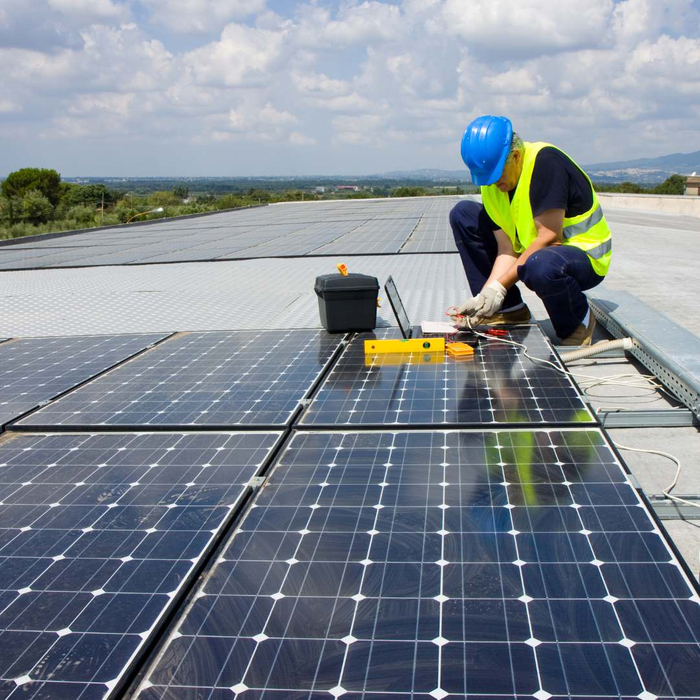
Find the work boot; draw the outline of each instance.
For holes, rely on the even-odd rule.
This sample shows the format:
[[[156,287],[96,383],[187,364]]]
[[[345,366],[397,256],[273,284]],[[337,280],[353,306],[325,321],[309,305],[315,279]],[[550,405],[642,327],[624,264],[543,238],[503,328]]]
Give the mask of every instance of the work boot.
[[[559,342],[560,346],[590,346],[592,342],[592,338],[596,324],[595,318],[591,312],[587,326],[580,324],[572,334]]]
[[[529,323],[531,320],[531,314],[527,305],[526,305],[516,310],[497,313],[485,318],[481,321],[481,325],[493,326],[494,325],[516,324]]]

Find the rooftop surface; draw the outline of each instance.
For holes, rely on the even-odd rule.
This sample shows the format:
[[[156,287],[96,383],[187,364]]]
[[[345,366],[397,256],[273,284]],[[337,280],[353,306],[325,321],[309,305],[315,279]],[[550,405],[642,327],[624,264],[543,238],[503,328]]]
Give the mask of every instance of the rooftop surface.
[[[326,611],[322,593],[309,582],[345,577],[332,557],[304,560],[304,547],[324,552],[348,543],[316,541],[289,548],[289,532],[315,531],[296,517],[280,526],[296,494],[310,493],[331,449],[340,463],[343,448],[369,470],[382,465],[368,455],[399,449],[410,485],[411,457],[401,440],[415,440],[415,455],[428,448],[421,435],[470,455],[488,454],[493,439],[501,454],[525,431],[543,451],[569,445],[573,419],[553,410],[546,430],[536,430],[543,414],[538,403],[527,419],[509,417],[506,400],[498,423],[476,433],[477,447],[453,443],[455,427],[468,424],[460,407],[450,421],[412,432],[393,418],[371,432],[349,421],[312,426],[319,411],[342,411],[367,388],[379,403],[390,401],[381,386],[366,387],[362,361],[321,329],[314,280],[343,262],[352,271],[395,280],[412,322],[445,319],[445,309],[470,295],[449,229],[448,212],[461,197],[284,204],[12,243],[0,248],[0,338],[0,373],[5,383],[0,408],[6,428],[0,445],[14,476],[3,481],[2,527],[23,545],[0,542],[0,556],[32,558],[31,567],[2,588],[6,647],[22,648],[0,671],[0,697],[116,697],[138,686],[141,700],[212,698],[361,697],[362,681],[343,669],[383,666],[357,639],[382,639],[378,628],[326,644],[266,642],[286,636],[284,630],[255,635],[239,629],[235,656],[252,660],[240,670],[226,662],[233,643],[222,630],[230,620],[272,615],[259,595],[229,587],[242,560],[286,560],[298,610],[278,601],[291,621],[327,614],[329,629],[343,628],[340,608]],[[614,239],[613,266],[598,294],[624,290],[700,337],[698,261],[700,257],[700,218],[607,208]],[[609,661],[616,683],[572,687],[570,669],[599,663],[564,654],[548,680],[529,666],[533,645],[524,640],[509,662],[493,644],[491,676],[510,663],[513,678],[497,691],[503,696],[598,695],[693,697],[693,682],[653,681],[640,672],[623,687],[626,671]],[[569,367],[591,408],[649,409],[678,407],[680,403],[654,388],[595,383],[595,379],[646,373],[634,360],[616,357],[578,361]],[[682,462],[677,494],[700,494],[697,428],[612,428],[606,433],[617,446],[669,451]],[[676,464],[661,456],[621,450],[622,458],[648,495],[659,494],[673,479]],[[409,687],[397,678],[364,699],[463,696],[477,691],[464,686],[446,688],[427,671]],[[498,394],[525,396],[533,387],[516,374],[498,375],[499,350],[486,346],[480,350],[491,412]],[[664,526],[695,577],[699,571],[700,520],[665,520]],[[387,368],[383,376],[404,392],[411,385],[417,412],[425,376],[436,384],[441,367]],[[427,652],[449,668],[450,636],[437,629]],[[513,493],[513,475],[504,474],[510,507],[533,514],[526,487]],[[542,303],[525,288],[523,293],[541,330],[555,343]],[[365,608],[363,587],[348,620],[383,619],[381,611]],[[451,569],[446,560],[436,592],[443,622]],[[396,336],[396,321],[385,299],[377,319],[381,332]],[[417,615],[412,593],[388,614],[394,620]],[[252,478],[265,474],[276,464],[271,483],[250,501]],[[445,368],[445,384],[458,389],[474,376]],[[250,539],[276,551],[248,555],[235,548]],[[263,671],[285,666],[290,685],[278,686]],[[439,482],[444,492],[449,466],[425,452],[423,464],[448,470]],[[264,579],[262,569],[246,564],[237,580]],[[382,511],[374,505],[376,520],[365,528],[381,541]],[[361,585],[381,587],[367,559]],[[303,506],[323,514],[327,505],[320,493]],[[459,612],[475,621],[492,620],[484,603],[481,611]],[[355,485],[346,495],[368,506],[370,496]],[[56,463],[68,471],[71,483],[49,477]],[[551,353],[535,328],[526,343]],[[312,686],[305,686],[303,667],[318,662]],[[346,678],[346,687],[320,681],[321,667],[329,677]],[[96,634],[109,631],[100,652],[89,645]],[[58,583],[66,578],[81,585],[68,596]],[[396,661],[407,649],[395,643],[386,653]],[[126,617],[139,621],[132,632],[114,621]],[[388,574],[411,583],[411,567]],[[198,647],[207,635],[221,640],[221,646]],[[637,669],[647,663],[641,651],[630,654]],[[418,656],[426,634],[412,630]],[[270,597],[289,584],[270,581]],[[328,474],[318,479],[323,490],[336,482]],[[609,446],[595,448],[606,465]],[[393,489],[390,476],[382,476],[382,489]],[[345,606],[344,588],[332,598]],[[429,530],[414,522],[406,532]],[[509,580],[499,554],[501,580]],[[46,607],[63,611],[47,619]],[[46,544],[46,532],[62,533]],[[421,489],[438,488],[422,478]],[[386,572],[394,565],[387,549]],[[552,592],[531,598],[557,599]],[[427,561],[428,538],[420,556]],[[687,651],[697,661],[697,645]]]

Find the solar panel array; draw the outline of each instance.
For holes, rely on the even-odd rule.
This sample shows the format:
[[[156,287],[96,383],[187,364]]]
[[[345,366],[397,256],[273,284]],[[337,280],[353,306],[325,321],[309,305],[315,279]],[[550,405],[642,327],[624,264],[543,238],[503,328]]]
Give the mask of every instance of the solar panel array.
[[[252,477],[256,475],[279,439],[280,432],[192,434],[16,435],[0,444],[0,698],[67,698],[85,700],[104,697],[122,683],[134,660],[192,576],[220,531],[228,524]]]
[[[516,698],[700,698],[700,598],[697,591],[568,377],[497,340],[479,340],[471,361],[421,353],[397,356],[366,355],[359,335],[339,354],[341,339],[318,331],[285,330],[184,333],[77,388],[21,420],[0,441],[0,697],[20,699],[133,697],[145,700],[301,699]],[[3,247],[0,268],[39,267],[288,256],[454,251],[447,215],[456,198],[276,206]],[[35,352],[8,366],[14,392],[34,407],[91,378],[165,335],[104,339],[36,340]],[[560,365],[538,327],[510,328],[507,338],[527,345],[530,355]],[[145,679],[138,690],[128,687],[139,670]],[[47,383],[47,357],[57,360]],[[249,480],[265,473],[263,489]],[[33,341],[0,344],[2,351]]]
[[[598,430],[527,430],[515,431],[296,433],[284,450],[273,472],[142,686],[140,700],[180,698],[443,698],[588,697],[609,698],[700,697],[700,676],[697,672],[700,628],[700,599]]]
[[[328,376],[300,421],[303,426],[402,425],[482,425],[492,423],[553,424],[595,422],[569,377],[548,365],[536,363],[524,356],[521,349],[504,344],[496,337],[491,342],[480,337],[472,359],[456,359],[437,353],[367,356],[364,350],[364,339],[373,338],[375,334],[364,334],[354,338]],[[509,329],[505,338],[526,345],[530,356],[559,364],[548,341],[537,325]],[[382,337],[398,337],[394,329],[381,333]]]
[[[370,202],[346,201],[285,204],[229,212],[189,219],[171,219],[130,227],[97,230],[65,236],[14,243],[0,248],[0,270],[60,267],[133,264],[244,258],[316,255],[380,254],[427,251],[456,251],[452,237],[445,229],[449,210],[461,199],[457,197],[427,197],[418,199],[390,199]]]
[[[317,331],[235,331],[228,332],[191,333],[175,338],[144,355],[86,385],[22,420],[18,425],[40,430],[55,427],[149,426],[174,427],[195,425],[229,427],[242,425],[279,426],[287,424],[339,345],[342,338]]]
[[[168,336],[163,334],[98,336],[38,338],[23,339],[0,344],[0,426],[55,397],[158,342]]]

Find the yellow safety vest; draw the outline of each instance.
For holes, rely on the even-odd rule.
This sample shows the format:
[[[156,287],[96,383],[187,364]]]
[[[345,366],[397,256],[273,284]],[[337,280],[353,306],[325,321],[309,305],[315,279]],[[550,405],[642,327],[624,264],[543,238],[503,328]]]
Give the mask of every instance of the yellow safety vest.
[[[541,149],[547,147],[555,147],[545,142],[525,143],[524,157],[521,174],[513,197],[511,201],[507,192],[502,192],[494,185],[481,187],[482,200],[486,211],[495,224],[507,234],[516,253],[520,254],[535,240],[537,233],[530,201],[530,187],[536,156]],[[591,186],[593,198],[592,206],[586,213],[563,219],[563,244],[575,246],[586,252],[596,273],[602,276],[607,274],[611,259],[611,233],[601,208],[590,178],[584,173]]]

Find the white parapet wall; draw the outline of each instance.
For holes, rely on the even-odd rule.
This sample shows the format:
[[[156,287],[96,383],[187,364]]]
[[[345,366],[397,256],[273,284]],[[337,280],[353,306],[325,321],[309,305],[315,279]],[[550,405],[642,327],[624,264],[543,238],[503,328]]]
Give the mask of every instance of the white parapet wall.
[[[607,193],[597,193],[604,210],[606,206],[633,209],[640,209],[672,214],[700,217],[700,196],[635,194]]]

